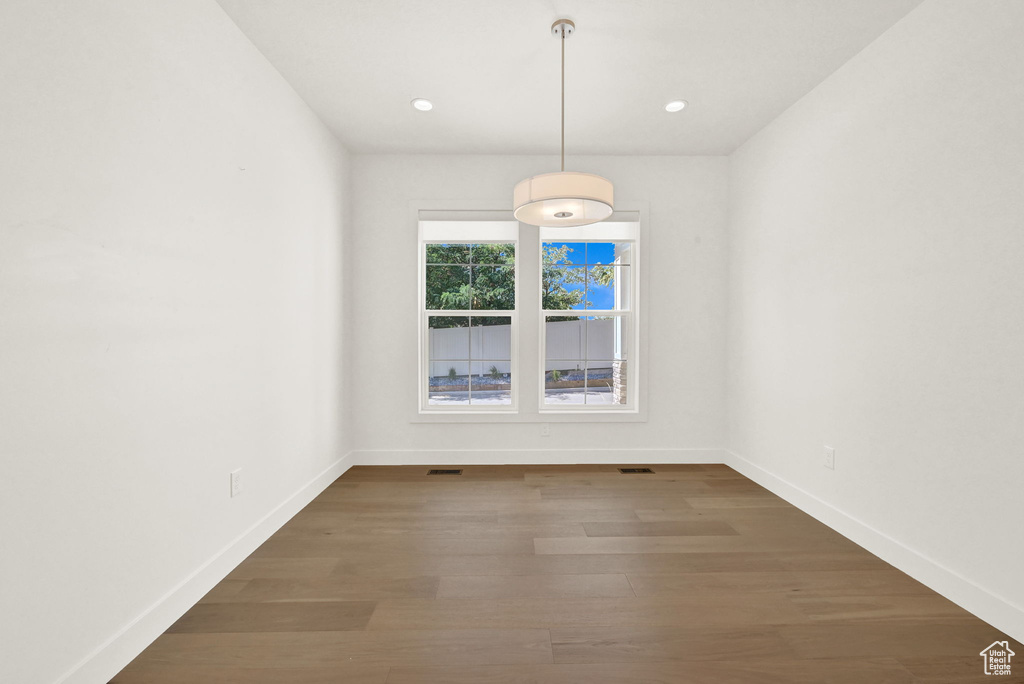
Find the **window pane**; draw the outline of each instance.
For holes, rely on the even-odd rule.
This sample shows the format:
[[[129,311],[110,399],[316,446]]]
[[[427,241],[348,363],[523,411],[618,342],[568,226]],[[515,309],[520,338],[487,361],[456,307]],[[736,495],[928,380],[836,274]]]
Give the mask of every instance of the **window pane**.
[[[629,314],[620,316],[588,317],[586,323],[586,351],[583,357],[589,359],[626,359],[628,348],[631,337],[631,328],[632,318]]]
[[[425,346],[420,374],[427,386],[422,399],[424,408],[451,407],[510,408],[513,403],[512,370],[514,341],[512,328],[516,307],[516,223],[508,221],[494,231],[482,226],[476,231],[466,223],[458,231],[468,237],[449,242],[438,226],[421,227],[421,235],[426,236],[421,253],[425,293],[422,303],[426,330],[421,330]],[[503,242],[488,242],[493,237]]]
[[[586,260],[586,247],[584,243],[544,242],[542,245],[542,259],[544,265],[585,264]]]
[[[428,323],[429,329],[429,356],[431,360],[442,360],[469,359],[470,343],[469,317],[459,316],[431,316]]]
[[[544,404],[583,404],[585,391],[585,362],[579,359],[573,360],[558,359],[545,361],[545,377]]]
[[[475,316],[471,318],[469,359],[511,359],[511,317],[505,316],[495,316],[479,317]]]
[[[469,317],[430,316],[428,320],[428,405],[449,405],[468,404],[468,387],[470,338]]]
[[[466,244],[426,244],[426,264],[464,264],[469,263],[470,251],[470,245]]]
[[[591,242],[586,244],[586,265],[607,265],[611,264],[626,265],[630,264],[632,242]]]
[[[439,385],[435,385],[432,380],[428,397],[428,405],[443,406],[448,406],[469,405],[469,394],[465,387],[449,389],[443,382]]]
[[[468,351],[469,345],[469,328],[443,328],[430,331],[430,359],[428,363],[427,380],[429,387],[427,402],[433,405],[460,404],[469,404],[469,359],[444,358],[444,356],[455,355],[464,346]]]
[[[585,338],[585,345],[586,351],[583,358],[592,359],[611,358],[614,354],[617,319],[611,317],[595,318],[586,319]]]
[[[629,276],[627,267],[604,265],[593,265],[588,268],[587,275],[587,308],[608,310],[621,309],[628,309],[629,305],[628,280]]]
[[[470,379],[472,389],[470,401],[471,405],[511,405],[512,401],[511,392],[511,360],[505,359],[497,360],[474,361],[470,363],[472,372]]]
[[[611,316],[583,316],[571,318],[555,316],[546,316],[544,337],[545,377],[545,405],[611,405],[627,403],[626,382],[626,357],[632,330],[632,316],[627,314]]]
[[[545,359],[585,358],[585,348],[586,322],[582,317],[576,317],[546,316],[544,336]]]
[[[614,308],[617,310],[630,310],[632,305],[632,292],[631,269],[629,266],[616,266]]]
[[[471,253],[470,257],[473,264],[486,264],[514,266],[515,260],[515,245],[508,243],[501,243],[499,244],[473,244],[471,247]]]
[[[625,359],[631,337],[632,316],[627,314],[613,316],[585,317],[570,317],[550,316],[546,317],[544,339],[545,359],[581,358],[586,359]]]
[[[615,360],[587,360],[585,404],[603,405],[626,404],[626,362]]]
[[[470,297],[470,268],[462,266],[447,266],[427,265],[426,270],[426,308],[435,310],[452,309],[469,309],[471,304]]]
[[[632,287],[635,241],[614,239],[605,241],[559,242],[542,241],[542,306],[547,312],[558,311],[565,315],[546,315],[544,321],[544,405],[609,407],[631,405],[627,395],[627,359],[633,335],[633,316],[630,312],[635,294]],[[606,315],[592,315],[597,311],[607,311]]]
[[[515,309],[515,275],[514,268],[509,266],[471,266],[472,291],[473,295],[471,305],[466,307],[476,310],[510,310]]]
[[[542,307],[546,310],[560,310],[583,309],[585,305],[587,271],[585,266],[565,266],[543,265],[542,270]]]

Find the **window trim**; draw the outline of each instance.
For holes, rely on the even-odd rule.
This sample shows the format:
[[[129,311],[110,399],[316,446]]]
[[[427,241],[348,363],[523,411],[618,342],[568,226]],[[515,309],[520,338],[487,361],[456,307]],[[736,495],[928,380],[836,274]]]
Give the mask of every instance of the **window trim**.
[[[639,412],[639,401],[636,395],[642,393],[646,385],[646,377],[641,383],[639,372],[643,365],[644,352],[640,348],[641,341],[639,311],[642,300],[640,281],[643,271],[640,253],[643,247],[641,239],[642,224],[639,215],[635,221],[616,221],[612,218],[603,223],[577,227],[550,229],[540,228],[538,232],[538,264],[536,309],[539,315],[538,356],[538,366],[540,373],[537,401],[539,415],[596,415],[634,414]],[[546,320],[548,316],[572,315],[578,311],[580,316],[617,316],[628,315],[631,320],[631,332],[628,349],[633,350],[626,359],[627,375],[627,403],[622,405],[606,404],[557,406],[545,403],[546,357]],[[543,291],[542,287],[543,269],[543,246],[544,242],[586,243],[630,242],[633,246],[631,251],[629,268],[630,308],[622,310],[591,309],[543,310]],[[636,223],[627,237],[623,237],[617,223]]]
[[[638,390],[634,392],[635,411],[550,411],[542,413],[526,399],[519,403],[518,412],[421,411],[419,390],[425,379],[420,376],[415,389],[405,394],[409,422],[427,424],[489,423],[493,424],[526,423],[540,424],[637,423],[647,422],[649,418],[647,365],[648,353],[648,320],[644,313],[645,302],[636,302],[633,307],[636,318],[636,335],[639,339],[637,373]],[[451,200],[413,199],[407,203],[409,232],[419,241],[418,227],[421,221],[514,220],[510,209],[494,209],[507,204],[507,198],[487,200]],[[621,199],[616,202],[617,210],[609,220],[628,220],[638,222],[639,258],[646,265],[650,265],[648,230],[650,218],[650,206],[648,201]],[[533,246],[540,244],[537,227],[518,223],[517,264],[518,284],[535,275],[534,269],[539,269],[539,258],[533,259]],[[531,356],[540,352],[536,317],[526,316],[518,319],[517,368],[541,361]],[[416,316],[420,329],[415,332],[417,343],[415,349],[410,345],[406,362],[418,375],[423,354],[422,321]],[[425,291],[424,254],[417,263],[417,312],[425,307]],[[638,290],[649,292],[649,267],[641,270],[636,281]],[[530,383],[537,379],[524,377],[520,371],[519,385],[524,397],[535,394]],[[517,309],[521,310],[522,295],[517,291]]]
[[[485,414],[518,414],[521,394],[519,347],[519,313],[521,305],[520,248],[520,234],[518,222],[506,219],[496,220],[477,219],[470,221],[418,220],[418,339],[419,361],[417,365],[418,385],[418,411],[420,415]],[[430,365],[429,332],[429,318],[434,316],[469,317],[510,317],[510,353],[511,405],[465,405],[445,406],[429,404],[429,381],[426,372]],[[514,268],[515,274],[515,308],[511,310],[439,310],[426,308],[426,245],[443,243],[466,244],[511,244],[515,246]],[[481,238],[480,228],[476,227],[480,222],[505,225],[490,226],[486,239]],[[472,373],[472,359],[470,359],[470,384]],[[424,224],[440,224],[428,227]],[[500,236],[494,237],[496,231]]]

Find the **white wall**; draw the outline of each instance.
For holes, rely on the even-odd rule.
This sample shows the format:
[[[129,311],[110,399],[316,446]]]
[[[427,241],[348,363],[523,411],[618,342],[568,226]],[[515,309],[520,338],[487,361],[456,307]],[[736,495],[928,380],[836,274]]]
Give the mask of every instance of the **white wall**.
[[[348,287],[351,297],[349,312],[361,331],[349,341],[353,362],[346,373],[350,388],[359,388],[351,402],[360,419],[353,425],[354,448],[366,462],[407,462],[418,457],[458,461],[457,450],[472,450],[471,459],[538,461],[561,458],[591,461],[600,456],[596,450],[649,450],[637,458],[685,457],[684,449],[720,449],[725,442],[724,371],[725,235],[728,169],[725,157],[569,157],[567,167],[606,175],[616,184],[616,203],[645,202],[649,204],[648,255],[649,287],[644,300],[648,329],[650,379],[647,423],[553,424],[550,437],[542,437],[538,424],[427,424],[415,422],[417,359],[417,227],[410,206],[420,199],[433,205],[449,199],[454,207],[466,202],[484,202],[496,209],[511,209],[511,189],[520,179],[557,168],[557,158],[510,156],[395,156],[353,156],[353,226]],[[692,457],[705,461],[709,454],[700,450]],[[382,276],[382,259],[389,268]],[[499,454],[480,454],[496,448]]]
[[[731,156],[729,367],[730,442],[740,461],[780,479],[849,521],[859,521],[924,580],[1019,639],[1024,635],[1024,533],[1024,228],[1024,4],[1013,0],[928,0]],[[837,448],[836,471],[823,469],[822,444]]]
[[[93,655],[70,680],[104,682],[217,578],[259,534],[246,536],[217,561],[216,555],[336,462],[345,449],[339,384],[341,227],[346,210],[347,162],[344,150],[212,0],[137,3],[126,0],[5,0],[0,9],[0,193],[0,651],[0,682],[51,683]],[[243,466],[245,493],[230,500],[228,472]]]

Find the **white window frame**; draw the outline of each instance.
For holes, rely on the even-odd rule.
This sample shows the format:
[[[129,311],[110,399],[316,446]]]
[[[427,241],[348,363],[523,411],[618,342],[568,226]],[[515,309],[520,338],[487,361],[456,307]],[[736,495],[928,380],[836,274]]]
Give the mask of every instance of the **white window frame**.
[[[520,247],[519,224],[515,220],[429,221],[420,220],[418,237],[419,365],[419,414],[515,414],[519,411],[520,383],[519,350],[519,311],[521,306]],[[435,316],[460,317],[509,317],[511,324],[511,357],[510,361],[511,403],[504,405],[430,405],[429,400],[429,382],[427,370],[430,366],[429,331],[429,318]],[[511,310],[432,310],[426,308],[426,248],[428,244],[513,244],[515,249],[514,267],[515,277],[515,308]],[[470,379],[472,366],[470,358]]]
[[[640,221],[611,221],[571,228],[540,228],[538,236],[539,264],[538,268],[536,308],[539,312],[539,360],[538,413],[543,415],[558,414],[590,414],[637,413],[640,393],[639,371],[643,358],[640,348],[641,339],[639,314],[641,298],[641,258]],[[546,356],[546,319],[550,316],[628,317],[631,322],[629,337],[627,341],[626,373],[627,401],[622,404],[571,404],[565,405],[545,404]],[[589,309],[543,310],[542,268],[543,246],[544,242],[575,243],[631,243],[628,283],[630,305],[628,309]]]
[[[417,305],[419,330],[410,337],[411,352],[406,367],[419,373],[416,389],[408,392],[409,422],[426,424],[489,423],[497,424],[518,423],[574,424],[633,422],[647,422],[649,413],[647,397],[648,322],[643,313],[644,302],[639,298],[641,291],[648,291],[649,267],[632,269],[636,296],[633,302],[634,335],[640,344],[634,343],[630,374],[632,410],[606,406],[580,410],[545,407],[538,397],[538,382],[543,377],[535,371],[544,364],[540,308],[541,251],[538,227],[516,223],[509,209],[497,210],[505,201],[420,199],[408,201],[409,232],[417,238]],[[491,241],[516,243],[517,285],[512,365],[518,380],[513,382],[516,392],[515,407],[435,407],[425,406],[427,354],[423,313],[425,309],[425,249],[422,245],[422,224],[444,221],[471,223],[481,221],[507,221],[518,226],[515,239]],[[638,252],[632,256],[636,263],[649,264],[647,232],[650,203],[642,200],[618,200],[616,211],[607,222],[632,222],[637,224]],[[473,242],[478,234],[469,229],[465,240],[456,239],[460,232],[445,239],[451,242]],[[524,306],[524,292],[529,304]]]

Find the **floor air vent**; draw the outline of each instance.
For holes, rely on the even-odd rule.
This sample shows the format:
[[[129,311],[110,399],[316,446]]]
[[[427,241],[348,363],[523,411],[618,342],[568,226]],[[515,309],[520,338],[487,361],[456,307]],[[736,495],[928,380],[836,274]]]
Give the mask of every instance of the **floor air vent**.
[[[463,470],[459,469],[432,469],[428,471],[428,475],[461,475]]]
[[[647,468],[619,468],[620,473],[625,474],[631,474],[654,473],[653,469]]]

